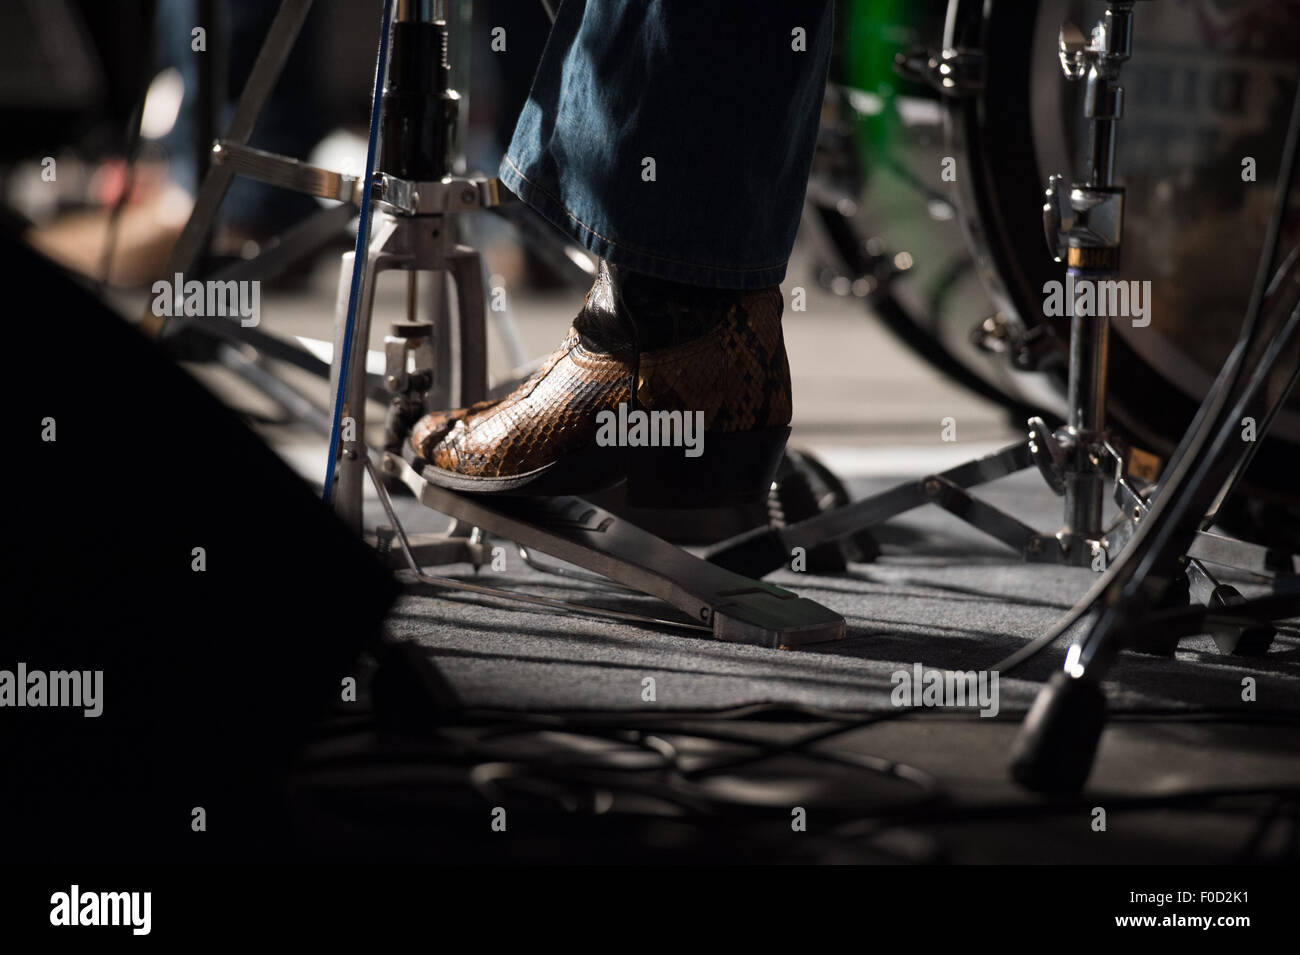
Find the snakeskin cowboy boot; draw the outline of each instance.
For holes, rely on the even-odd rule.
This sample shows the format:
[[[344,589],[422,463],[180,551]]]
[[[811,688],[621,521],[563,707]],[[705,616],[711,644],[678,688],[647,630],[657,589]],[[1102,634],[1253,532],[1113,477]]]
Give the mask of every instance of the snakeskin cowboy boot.
[[[742,292],[691,287],[630,272],[602,262],[595,282],[566,339],[535,374],[506,397],[424,416],[412,428],[406,454],[430,482],[462,492],[511,495],[584,494],[626,481],[629,502],[637,506],[703,507],[758,499],[766,495],[790,430],[791,381],[781,327],[783,299],[778,287]]]

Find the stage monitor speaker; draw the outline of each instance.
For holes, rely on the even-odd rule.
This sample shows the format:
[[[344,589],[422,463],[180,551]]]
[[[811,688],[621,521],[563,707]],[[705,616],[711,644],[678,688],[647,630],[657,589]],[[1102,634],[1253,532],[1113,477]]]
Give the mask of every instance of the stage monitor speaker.
[[[397,593],[393,577],[274,453],[206,389],[68,275],[6,235],[1,250],[5,261],[7,406],[4,624],[0,634],[0,807],[5,857],[12,861],[79,859],[220,859],[251,853],[270,857],[290,849],[275,792],[295,749],[332,701],[339,704],[343,681]]]

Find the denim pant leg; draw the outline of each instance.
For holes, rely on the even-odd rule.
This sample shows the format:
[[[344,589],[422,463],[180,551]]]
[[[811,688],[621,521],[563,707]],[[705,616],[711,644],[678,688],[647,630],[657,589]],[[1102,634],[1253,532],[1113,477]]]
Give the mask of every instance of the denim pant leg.
[[[720,288],[755,289],[781,282],[797,230],[818,128],[832,40],[832,1],[824,0],[564,0],[500,171],[501,178],[521,199],[586,248],[614,264],[673,281]]]

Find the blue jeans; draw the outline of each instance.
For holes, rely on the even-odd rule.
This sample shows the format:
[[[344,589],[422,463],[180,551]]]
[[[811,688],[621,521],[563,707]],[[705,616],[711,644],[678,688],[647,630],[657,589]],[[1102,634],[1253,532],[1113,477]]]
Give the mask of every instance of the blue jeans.
[[[755,289],[777,284],[783,279],[799,220],[817,133],[832,41],[832,1],[822,0],[564,0],[499,173],[504,183],[532,208],[593,253],[616,265],[676,282],[730,289]]]

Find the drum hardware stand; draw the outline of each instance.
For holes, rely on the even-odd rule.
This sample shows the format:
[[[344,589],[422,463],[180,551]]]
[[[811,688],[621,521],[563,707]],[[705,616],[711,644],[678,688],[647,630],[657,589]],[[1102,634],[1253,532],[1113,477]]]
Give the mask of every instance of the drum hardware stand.
[[[210,153],[206,146],[201,157],[208,166],[190,218],[169,257],[165,278],[202,269],[203,252],[220,205],[235,174],[341,204],[317,212],[262,245],[256,257],[231,263],[207,276],[212,281],[226,282],[270,278],[344,232],[366,194],[364,178],[331,171],[294,159],[250,147],[247,143],[312,5],[312,0],[283,0],[243,90],[225,137],[213,140]],[[241,327],[238,322],[194,321],[181,316],[165,319],[146,311],[140,325],[145,334],[161,338],[183,358],[201,357],[222,360],[222,343],[268,358],[288,363],[327,380],[331,366],[309,352],[254,327]],[[411,201],[413,193],[378,179],[369,191],[382,195],[387,188],[394,194],[387,199],[398,208]],[[375,401],[387,402],[388,394],[381,375],[367,375],[368,392]],[[291,394],[294,406],[307,399],[285,382],[278,394]],[[305,421],[317,426],[317,415]]]
[[[794,547],[808,549],[850,536],[924,504],[935,504],[1021,553],[1026,561],[1103,569],[1129,538],[1148,507],[1130,474],[1133,455],[1105,430],[1106,371],[1108,320],[1072,313],[1069,360],[1068,413],[1064,427],[1053,431],[1038,417],[1028,420],[1028,441],[782,528],[760,528],[715,545],[706,555],[712,563],[752,576],[760,576],[787,564]],[[1059,175],[1050,179],[1043,219],[1051,249],[1075,276],[1096,280],[1112,275],[1119,266],[1124,190],[1113,185],[1116,124],[1123,112],[1123,89],[1117,84],[1120,67],[1130,56],[1133,0],[1113,0],[1088,45],[1077,28],[1068,25],[1061,31],[1061,62],[1067,79],[1088,79],[1084,108],[1092,129],[1088,178],[1066,189]],[[1300,572],[1300,565],[1294,557],[1280,566],[1267,549],[1200,531],[1188,549],[1187,572],[1191,594],[1200,600],[1236,603],[1242,598],[1235,588],[1220,583],[1204,563],[1208,560],[1265,575]],[[1013,516],[971,495],[968,490],[1035,465],[1050,488],[1064,499],[1064,526],[1055,534],[1042,534]],[[1266,650],[1273,633],[1253,632],[1215,638],[1225,651],[1248,653]],[[1103,492],[1110,481],[1122,516],[1107,529],[1103,523]],[[1168,652],[1167,645],[1149,648]]]
[[[213,163],[167,269],[170,275],[190,267],[234,174],[239,173],[362,208],[357,251],[343,257],[331,379],[336,395],[329,431],[338,436],[336,512],[360,534],[362,527],[362,481],[375,471],[365,439],[367,380],[364,373],[376,275],[389,269],[408,272],[408,320],[394,324],[385,340],[386,421],[384,471],[404,481],[424,504],[454,520],[450,531],[413,540],[403,530],[382,484],[378,491],[390,524],[378,529],[371,542],[439,585],[585,611],[591,608],[424,575],[420,564],[485,563],[482,528],[674,604],[716,638],[781,648],[841,638],[845,627],[843,617],[785,590],[725,572],[598,508],[575,498],[487,503],[429,485],[396,453],[411,422],[430,408],[472,403],[486,397],[486,311],[478,252],[455,241],[456,215],[498,205],[498,182],[451,175],[458,95],[449,88],[445,21],[438,16],[442,4],[428,0],[397,0],[391,66],[386,52],[394,0],[386,0],[372,121],[371,167],[383,132],[382,167],[353,178],[247,147],[247,139],[307,13],[311,0],[283,0],[236,109],[227,137],[214,145]],[[451,275],[457,290],[455,338],[428,322],[416,321],[413,277],[419,270]],[[227,343],[253,330],[223,323]],[[161,334],[164,323],[147,314],[143,324],[148,334]],[[598,611],[623,619],[664,623],[640,615]],[[378,222],[371,237],[368,218],[372,203],[378,207]]]
[[[410,425],[431,407],[462,407],[484,399],[487,391],[486,307],[480,253],[458,242],[457,214],[499,204],[498,181],[453,175],[460,96],[450,86],[449,29],[440,4],[421,0],[400,0],[392,26],[391,51],[385,63],[383,37],[377,80],[384,88],[372,120],[370,155],[379,154],[372,195],[364,198],[356,252],[343,255],[335,320],[334,357],[330,382],[335,401],[332,416],[337,435],[334,486],[326,481],[326,497],[342,520],[360,536],[363,532],[363,488],[367,461],[365,368],[377,280],[382,271],[399,270],[407,273],[407,322],[395,324],[385,343],[385,384],[391,393],[384,445],[396,449]],[[484,560],[481,536],[474,527],[456,519],[446,533],[422,535],[415,545],[420,560],[440,564],[468,562],[477,568]],[[443,314],[442,329],[418,321],[418,274],[422,271],[452,278],[456,295],[455,325]],[[381,551],[390,554],[394,529],[383,526],[367,539]],[[378,220],[372,233],[368,214],[371,202],[378,207]]]
[[[455,396],[438,383],[447,381],[431,326],[413,320],[394,324],[385,342],[386,383],[392,393],[385,430],[384,473],[405,483],[421,503],[456,521],[447,544],[460,547],[476,565],[482,562],[481,534],[466,528],[480,529],[568,562],[676,606],[717,639],[783,648],[841,638],[846,624],[840,615],[787,591],[722,570],[587,502],[574,497],[485,500],[445,490],[425,480],[415,469],[413,453],[405,441],[411,425],[430,407],[464,406],[487,397],[485,307],[477,252],[454,243],[451,223],[458,212],[497,204],[496,184],[449,179],[450,153],[433,169],[421,168],[430,152],[426,144],[400,134],[416,122],[403,122],[402,111],[419,116],[420,104],[401,92],[385,93],[385,174],[380,177],[379,201],[385,212],[363,268],[352,348],[342,349],[343,284],[340,288],[340,330],[336,332],[337,369],[349,386],[343,409],[355,419],[366,402],[359,377],[343,369],[363,369],[375,274],[385,268],[433,268],[451,273],[458,289],[459,387]],[[355,528],[361,526],[361,482],[366,471],[375,477],[359,418],[351,441],[342,442],[337,508]],[[411,569],[426,580],[383,487],[375,482],[392,530]],[[414,86],[425,75],[395,47],[391,75]],[[455,98],[438,91],[440,130],[454,129]],[[451,135],[437,140],[449,150]],[[403,28],[400,14],[394,33]],[[436,563],[453,563],[443,555]]]
[[[401,480],[420,502],[456,521],[452,534],[465,528],[474,528],[461,545],[476,568],[484,562],[481,529],[529,549],[538,550],[642,593],[660,598],[681,610],[694,622],[691,629],[709,631],[717,639],[785,649],[838,639],[844,635],[845,619],[822,606],[777,587],[749,579],[714,566],[578,497],[493,499],[462,495],[429,482],[416,469],[412,450],[403,441],[411,423],[429,408],[428,395],[437,375],[432,325],[416,322],[395,323],[385,341],[386,379],[392,394],[385,431],[384,474]],[[370,472],[392,528],[380,528],[380,541],[390,547],[393,539],[418,579],[512,599],[532,599],[519,595],[424,575],[362,440],[355,442],[357,471]],[[485,309],[480,290],[477,302],[478,323],[461,303],[462,387],[465,380],[465,324],[479,324]],[[485,347],[473,356],[472,371],[482,367],[485,382]],[[637,615],[606,612],[607,615],[644,622],[665,623]],[[355,346],[347,358],[356,368],[365,359]],[[565,604],[566,609],[590,612],[593,609]]]
[[[206,246],[221,203],[236,173],[342,204],[318,211],[262,245],[256,257],[234,262],[206,276],[210,281],[221,282],[274,278],[295,262],[325,245],[346,230],[364,193],[361,180],[249,147],[247,143],[310,9],[312,0],[283,0],[243,89],[225,136],[200,150],[202,185],[184,230],[170,253],[164,276],[168,280],[178,273],[192,279],[206,271]],[[328,433],[329,427],[313,401],[288,382],[273,376],[264,363],[268,359],[284,362],[327,380],[331,366],[308,351],[257,328],[218,318],[197,321],[174,310],[172,319],[144,312],[139,326],[146,335],[158,338],[178,360],[215,360],[237,374],[308,426]],[[381,378],[368,375],[368,393],[379,400],[387,400]],[[223,44],[222,37],[212,36],[209,44]]]
[[[296,225],[252,259],[235,263],[210,277],[218,282],[270,275],[337,236],[373,196],[382,209],[373,241],[368,244],[354,350],[360,352],[359,373],[349,377],[343,410],[355,425],[347,430],[359,440],[364,431],[366,398],[389,401],[387,382],[364,371],[375,274],[392,268],[408,271],[408,318],[414,316],[417,270],[452,275],[457,293],[458,341],[443,335],[437,343],[436,364],[443,373],[432,396],[443,406],[480,400],[486,392],[486,348],[481,267],[477,252],[455,242],[456,213],[493,207],[500,201],[496,180],[449,176],[459,96],[447,87],[445,21],[435,28],[435,4],[427,0],[397,0],[394,58],[397,81],[386,90],[385,109],[397,115],[384,151],[396,168],[358,178],[250,147],[247,141],[311,8],[312,0],[282,0],[238,103],[225,137],[212,143],[209,166],[190,217],[168,260],[166,278],[195,267],[235,174],[339,203]],[[340,298],[336,314],[335,359],[331,367],[306,351],[257,329],[225,321],[167,320],[146,312],[141,329],[181,350],[200,347],[312,427],[331,430],[308,397],[270,375],[263,358],[282,360],[325,378],[337,389],[341,332],[349,308],[347,280],[353,253],[343,256]],[[416,535],[416,553],[428,561],[482,563],[481,535],[456,523],[448,534]],[[360,533],[362,475],[355,441],[345,442],[339,465],[338,513]],[[376,543],[391,541],[392,530],[380,530]],[[445,386],[458,371],[458,392]],[[442,69],[424,69],[440,55]],[[458,344],[460,361],[455,364],[452,351]]]
[[[1156,500],[1143,537],[1134,540],[1112,579],[1082,612],[1094,614],[1088,632],[1067,651],[1064,669],[1056,672],[1039,693],[1012,748],[1011,775],[1025,787],[1042,792],[1076,792],[1086,783],[1105,723],[1105,696],[1100,683],[1119,650],[1132,645],[1136,631],[1149,628],[1148,616],[1174,582],[1187,547],[1221,490],[1232,482],[1241,462],[1251,454],[1237,434],[1240,418],[1251,413],[1257,395],[1264,390],[1273,371],[1289,360],[1292,369],[1285,386],[1270,400],[1269,421],[1287,399],[1300,377],[1300,306],[1293,299],[1287,319],[1270,337],[1276,322],[1253,330],[1247,345],[1267,342],[1262,356],[1247,346],[1239,363],[1235,354],[1224,368],[1193,429],[1184,440],[1170,468],[1176,472]],[[1300,130],[1300,98],[1297,94],[1271,234],[1278,234],[1295,164],[1297,134]],[[1225,415],[1214,409],[1222,385],[1236,375],[1234,365],[1250,360],[1254,366],[1245,389],[1224,395]],[[1280,600],[1264,618],[1294,616],[1296,600]],[[1294,587],[1296,578],[1274,581],[1275,599]],[[1239,599],[1225,600],[1220,593],[1210,602],[1210,609],[1244,602]],[[1272,630],[1265,622],[1232,626],[1251,635],[1252,629]],[[1273,243],[1266,240],[1262,268],[1268,269]],[[1247,322],[1259,312],[1254,301]],[[1218,641],[1217,626],[1206,626]],[[1243,639],[1265,640],[1259,635]]]

